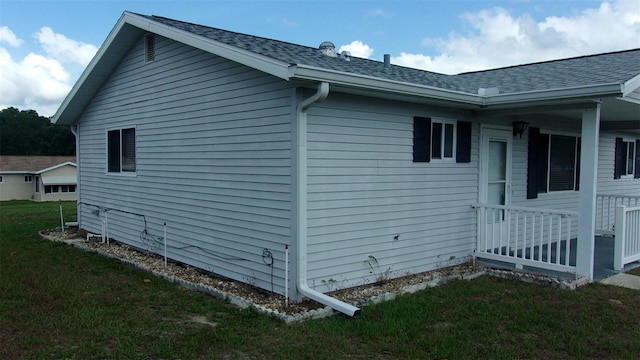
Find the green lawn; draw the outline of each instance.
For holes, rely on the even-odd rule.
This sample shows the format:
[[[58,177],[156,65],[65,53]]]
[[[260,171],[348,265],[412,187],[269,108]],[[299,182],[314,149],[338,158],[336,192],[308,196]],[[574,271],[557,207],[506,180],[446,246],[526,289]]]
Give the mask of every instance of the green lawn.
[[[594,284],[572,291],[552,289],[508,280],[484,277],[471,281],[457,281],[441,287],[433,288],[386,303],[365,307],[359,320],[341,316],[291,325],[249,310],[242,310],[222,301],[192,292],[111,259],[66,245],[40,239],[37,231],[59,225],[58,203],[4,202],[0,204],[0,359],[254,359],[272,358],[291,359],[325,359],[346,358],[375,359],[436,358],[440,359],[511,358],[549,359],[554,358],[621,358],[636,359],[640,353],[640,291]],[[74,211],[74,203],[64,203],[65,213],[71,217]]]

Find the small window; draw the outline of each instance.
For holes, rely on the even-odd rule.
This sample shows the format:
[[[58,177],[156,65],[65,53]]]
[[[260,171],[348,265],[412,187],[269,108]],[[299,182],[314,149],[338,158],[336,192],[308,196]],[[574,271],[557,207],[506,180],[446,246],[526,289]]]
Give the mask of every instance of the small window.
[[[56,193],[60,193],[60,186],[58,185],[45,185],[45,194]]]
[[[107,140],[108,146],[107,152],[108,156],[108,172],[115,173],[130,173],[136,171],[136,139],[135,128],[128,128],[126,129],[113,130],[108,132]]]
[[[4,182],[3,181],[3,176],[0,175],[0,183]]]
[[[40,180],[39,176],[35,176],[35,191],[36,193],[40,193]]]
[[[151,33],[147,33],[144,38],[145,50],[145,61],[146,63],[151,62],[155,60],[155,34]]]
[[[616,138],[615,147],[614,179],[627,178],[640,178],[640,140],[630,139]]]
[[[73,193],[77,192],[76,191],[76,185],[68,185],[68,192]]]
[[[414,117],[414,127],[413,162],[429,162],[433,159],[435,160],[454,161],[460,163],[469,163],[471,159],[471,123],[462,121],[450,120],[433,120],[430,118]]]
[[[33,182],[33,176],[31,175],[25,175],[24,177],[24,181],[25,183],[29,183]]]

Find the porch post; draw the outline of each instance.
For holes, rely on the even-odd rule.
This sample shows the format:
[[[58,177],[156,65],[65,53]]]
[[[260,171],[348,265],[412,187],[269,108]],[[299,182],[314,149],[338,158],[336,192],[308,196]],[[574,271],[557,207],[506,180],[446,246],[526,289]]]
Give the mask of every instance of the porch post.
[[[601,105],[598,102],[594,108],[583,110],[582,119],[581,141],[580,174],[579,207],[579,222],[576,255],[576,270],[578,275],[593,280],[593,271],[595,244],[595,225],[598,157],[600,112]]]

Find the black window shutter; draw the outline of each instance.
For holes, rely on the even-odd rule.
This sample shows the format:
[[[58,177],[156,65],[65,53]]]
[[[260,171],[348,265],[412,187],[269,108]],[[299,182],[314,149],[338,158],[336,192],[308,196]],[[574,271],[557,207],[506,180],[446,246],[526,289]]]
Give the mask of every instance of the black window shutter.
[[[539,128],[529,128],[528,151],[527,181],[527,199],[534,199],[538,197],[538,151],[537,147],[540,134]]]
[[[614,175],[614,179],[620,179],[626,167],[625,165],[627,153],[626,155],[626,146],[624,146],[623,138],[617,137],[615,140],[615,152]]]
[[[413,162],[430,162],[431,138],[431,118],[414,117],[413,141],[414,139],[413,148]]]
[[[634,178],[640,178],[640,139],[637,139],[635,143],[635,163]]]
[[[463,163],[469,163],[471,160],[471,144],[472,122],[458,121],[457,124],[456,151],[456,162]]]

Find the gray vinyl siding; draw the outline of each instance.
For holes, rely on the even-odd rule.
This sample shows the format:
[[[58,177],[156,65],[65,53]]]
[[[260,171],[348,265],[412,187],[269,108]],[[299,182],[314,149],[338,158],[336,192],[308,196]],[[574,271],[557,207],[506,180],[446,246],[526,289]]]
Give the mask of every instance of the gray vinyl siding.
[[[99,234],[107,211],[110,238],[162,254],[163,222],[167,223],[168,258],[270,290],[284,293],[284,247],[291,244],[291,132],[293,89],[285,82],[260,72],[170,40],[157,37],[155,61],[145,64],[143,41],[137,43],[96,95],[79,121],[80,143],[79,160],[82,227]],[[107,173],[106,140],[108,129],[136,127],[136,171],[135,175]],[[275,260],[273,271],[262,260],[263,248],[271,251]]]
[[[478,177],[477,126],[473,127],[472,159],[470,163],[441,162],[417,163],[412,162],[413,116],[436,117],[470,121],[462,115],[416,105],[377,101],[373,103],[362,98],[332,94],[328,100],[311,108],[308,119],[308,283],[320,291],[325,291],[373,282],[382,277],[395,277],[431,270],[468,260],[475,243],[475,216],[470,204],[477,201]]]

